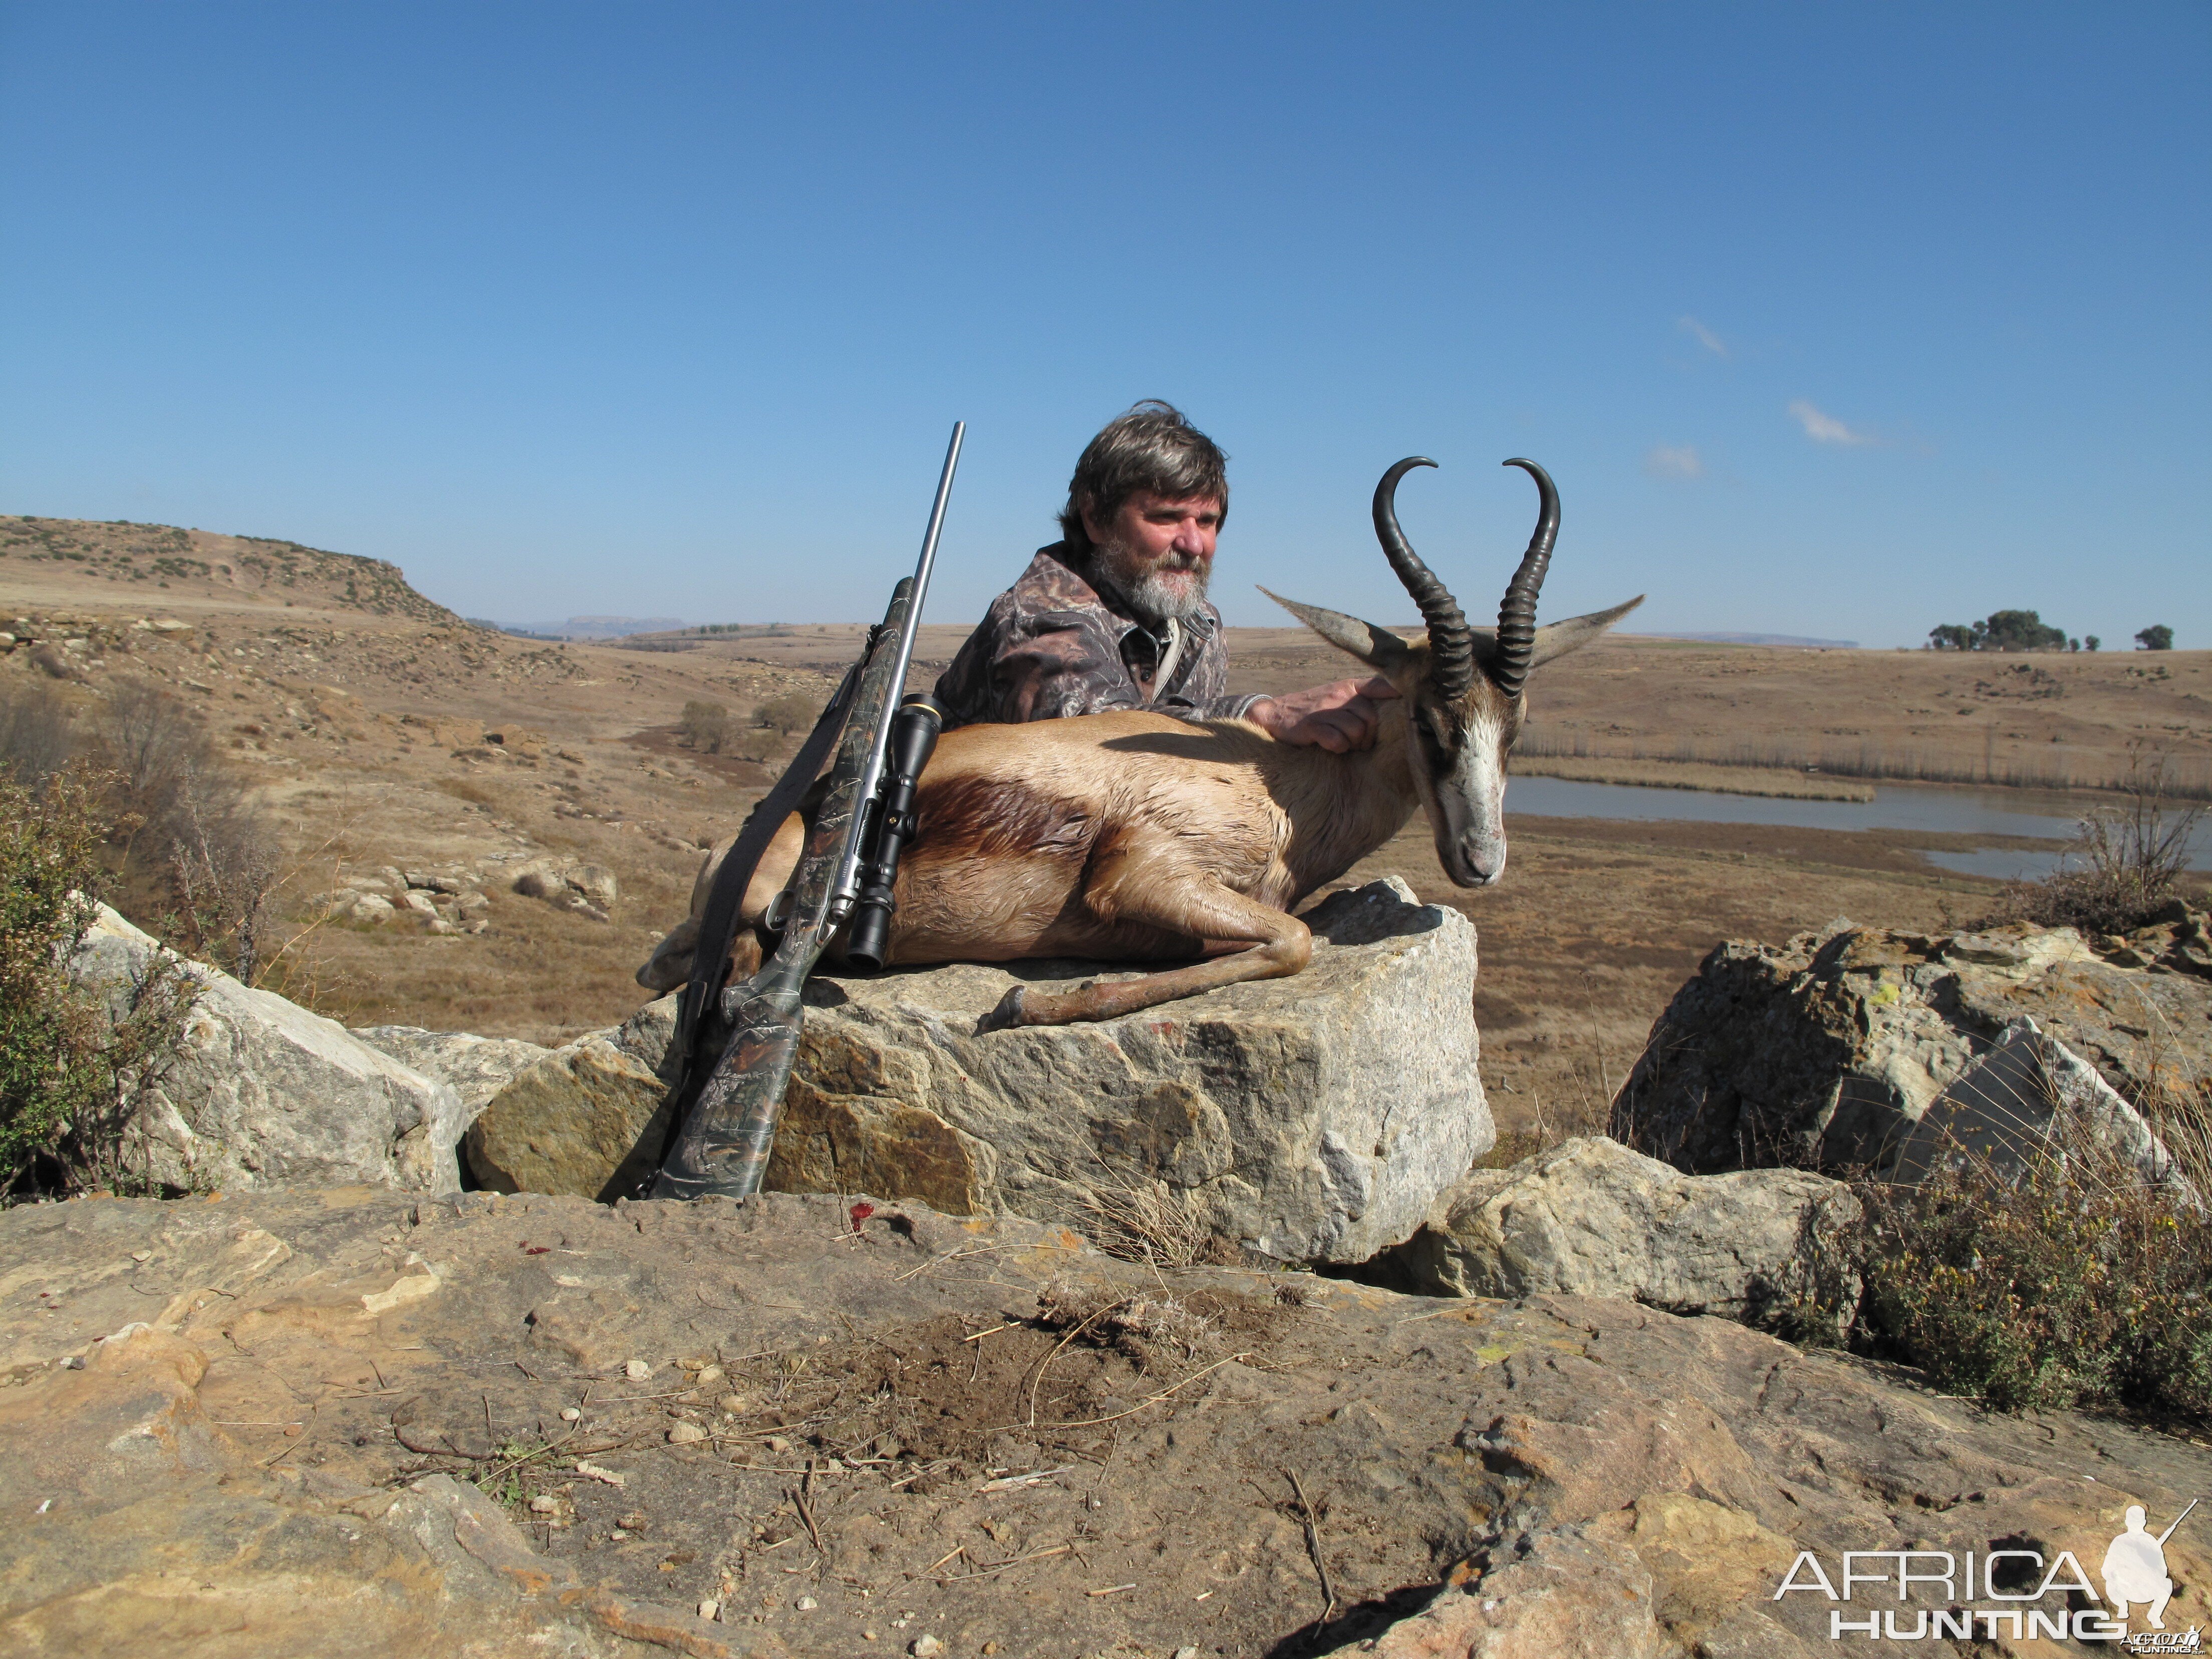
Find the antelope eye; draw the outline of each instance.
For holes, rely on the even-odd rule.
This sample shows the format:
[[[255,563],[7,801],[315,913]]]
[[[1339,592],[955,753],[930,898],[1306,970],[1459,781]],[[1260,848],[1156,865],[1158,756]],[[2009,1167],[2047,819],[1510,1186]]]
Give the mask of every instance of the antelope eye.
[[[1431,705],[1422,710],[1425,734],[1437,750],[1447,755],[1455,748],[1455,729],[1444,711]]]

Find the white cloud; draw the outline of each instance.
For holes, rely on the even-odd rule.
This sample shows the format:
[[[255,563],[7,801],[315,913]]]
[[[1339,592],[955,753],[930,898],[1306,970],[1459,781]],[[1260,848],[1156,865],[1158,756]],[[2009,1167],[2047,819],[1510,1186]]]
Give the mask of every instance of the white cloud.
[[[1678,330],[1692,336],[1702,346],[1723,359],[1730,358],[1731,354],[1727,345],[1711,331],[1694,317],[1685,315],[1678,319]]]
[[[1644,459],[1644,471],[1652,477],[1693,478],[1703,476],[1705,469],[1703,461],[1695,447],[1687,445],[1674,447],[1662,445],[1652,447]]]
[[[1808,400],[1800,398],[1788,404],[1788,413],[1800,422],[1808,437],[1818,443],[1849,446],[1863,446],[1874,442],[1872,435],[1854,429],[1821,410]]]

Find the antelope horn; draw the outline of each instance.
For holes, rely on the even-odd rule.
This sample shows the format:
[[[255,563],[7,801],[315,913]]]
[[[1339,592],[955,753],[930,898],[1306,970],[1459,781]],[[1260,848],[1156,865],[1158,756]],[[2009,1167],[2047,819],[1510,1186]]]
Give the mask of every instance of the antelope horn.
[[[1557,490],[1544,468],[1531,460],[1515,457],[1502,465],[1525,469],[1538,484],[1540,502],[1539,520],[1527,550],[1501,603],[1494,659],[1488,668],[1491,679],[1508,698],[1519,696],[1525,684],[1534,656],[1537,600],[1559,528],[1559,506]]]
[[[1395,510],[1395,491],[1401,477],[1414,467],[1437,465],[1429,457],[1410,457],[1394,465],[1377,484],[1373,502],[1373,520],[1380,544],[1393,568],[1419,607],[1427,629],[1431,657],[1431,678],[1439,696],[1451,701],[1462,696],[1474,685],[1474,646],[1472,632],[1456,600],[1412,550],[1399,525]]]

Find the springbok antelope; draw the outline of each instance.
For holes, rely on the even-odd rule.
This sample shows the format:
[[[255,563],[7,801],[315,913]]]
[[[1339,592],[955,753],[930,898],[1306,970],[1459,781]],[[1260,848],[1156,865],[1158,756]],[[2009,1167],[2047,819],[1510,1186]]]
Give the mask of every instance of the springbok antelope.
[[[1400,697],[1384,702],[1374,745],[1348,755],[1282,743],[1243,720],[1194,725],[1166,715],[1121,711],[1022,725],[972,725],[945,734],[921,783],[918,835],[901,859],[889,960],[900,964],[1064,957],[1135,962],[1201,959],[1135,979],[1049,996],[1016,988],[993,1018],[998,1024],[1051,1024],[1112,1018],[1234,982],[1297,974],[1311,958],[1311,933],[1289,910],[1397,834],[1418,808],[1427,812],[1439,861],[1455,884],[1478,889],[1499,879],[1508,856],[1502,811],[1508,757],[1525,715],[1525,683],[1532,669],[1593,641],[1643,599],[1538,629],[1534,609],[1559,525],[1557,492],[1542,467],[1516,458],[1540,489],[1540,520],[1491,629],[1470,627],[1456,601],[1409,546],[1395,514],[1395,490],[1407,471],[1436,463],[1417,456],[1392,465],[1376,489],[1372,515],[1383,552],[1422,614],[1426,635],[1409,639],[1343,614],[1271,596],[1327,641],[1390,679]],[[795,868],[805,831],[805,807],[787,820],[761,860],[744,898],[732,973],[742,979],[758,967],[761,920]],[[705,899],[724,845],[700,872],[689,918],[665,938],[637,977],[649,990],[670,991],[687,980]]]

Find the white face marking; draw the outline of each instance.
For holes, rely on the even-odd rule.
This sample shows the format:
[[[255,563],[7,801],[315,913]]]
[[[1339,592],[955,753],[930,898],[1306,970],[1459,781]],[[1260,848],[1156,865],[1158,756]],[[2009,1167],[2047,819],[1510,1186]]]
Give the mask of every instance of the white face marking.
[[[1449,775],[1429,778],[1425,795],[1440,861],[1455,884],[1464,886],[1487,885],[1502,876],[1508,852],[1502,810],[1505,783],[1504,711],[1485,708],[1477,708],[1456,750]]]

